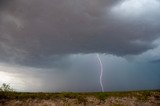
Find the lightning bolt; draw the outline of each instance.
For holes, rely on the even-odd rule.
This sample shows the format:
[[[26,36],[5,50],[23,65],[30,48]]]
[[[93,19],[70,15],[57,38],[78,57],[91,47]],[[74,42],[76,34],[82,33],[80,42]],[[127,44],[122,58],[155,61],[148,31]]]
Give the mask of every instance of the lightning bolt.
[[[101,88],[101,91],[104,92],[103,83],[102,82],[103,70],[103,65],[100,57],[98,53],[96,56],[97,56],[98,62],[100,66],[100,75],[99,79]]]

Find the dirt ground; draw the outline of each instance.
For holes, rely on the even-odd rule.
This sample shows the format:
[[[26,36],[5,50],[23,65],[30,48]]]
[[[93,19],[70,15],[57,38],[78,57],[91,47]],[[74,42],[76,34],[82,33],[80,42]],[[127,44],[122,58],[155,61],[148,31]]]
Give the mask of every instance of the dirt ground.
[[[106,101],[101,101],[98,99],[94,97],[87,97],[87,102],[83,103],[79,103],[76,99],[70,99],[66,98],[62,100],[61,99],[53,100],[39,100],[35,99],[21,100],[8,100],[10,101],[5,100],[1,100],[0,102],[0,106],[160,106],[160,100],[155,99],[154,97],[151,97],[147,100],[143,100],[143,101],[136,99],[138,98],[132,97],[133,98],[123,97],[120,98],[116,97],[110,97],[105,100]]]

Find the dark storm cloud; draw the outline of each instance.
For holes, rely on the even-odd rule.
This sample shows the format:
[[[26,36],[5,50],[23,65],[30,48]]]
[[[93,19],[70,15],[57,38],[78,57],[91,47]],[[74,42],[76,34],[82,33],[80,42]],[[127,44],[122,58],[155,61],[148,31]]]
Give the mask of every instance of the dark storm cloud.
[[[7,3],[11,0],[0,0],[0,9],[1,7],[6,5],[6,3]]]
[[[159,20],[157,20],[160,15],[159,10],[153,11],[156,13],[147,13],[139,18],[129,17],[134,20],[127,19],[123,20],[118,19],[116,15],[113,15],[111,10],[115,6],[119,5],[121,2],[121,0],[82,0],[84,1],[76,0],[18,0],[14,0],[7,4],[1,4],[2,10],[0,10],[0,59],[4,61],[14,61],[18,62],[22,64],[31,65],[44,65],[52,63],[52,55],[61,55],[81,53],[93,53],[97,52],[102,53],[107,53],[119,55],[138,54],[143,52],[154,47],[152,44],[153,41],[160,36],[160,24]],[[152,21],[145,17],[153,18]],[[3,2],[4,0],[0,1]]]
[[[156,60],[150,61],[150,63],[158,63],[159,64],[160,63],[160,59],[158,59]]]

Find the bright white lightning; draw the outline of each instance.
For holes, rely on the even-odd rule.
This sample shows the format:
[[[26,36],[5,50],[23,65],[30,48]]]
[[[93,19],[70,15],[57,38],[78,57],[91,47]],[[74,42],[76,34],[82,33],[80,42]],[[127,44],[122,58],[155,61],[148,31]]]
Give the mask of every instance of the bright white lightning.
[[[100,81],[101,91],[104,92],[103,83],[102,82],[103,70],[103,65],[100,57],[98,53],[97,56],[98,62],[100,66],[100,75],[99,79]]]

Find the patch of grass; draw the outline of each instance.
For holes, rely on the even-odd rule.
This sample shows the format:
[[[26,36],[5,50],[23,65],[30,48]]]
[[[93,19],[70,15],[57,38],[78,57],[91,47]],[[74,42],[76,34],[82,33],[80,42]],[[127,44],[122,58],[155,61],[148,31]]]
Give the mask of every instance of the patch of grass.
[[[75,99],[77,99],[79,103],[85,103],[87,101],[85,96],[78,93],[64,92],[62,93],[60,93],[61,98]]]
[[[87,101],[85,97],[81,95],[78,95],[77,98],[79,103],[86,103]]]
[[[96,98],[97,98],[101,101],[105,101],[107,98],[108,97],[106,93],[96,93]]]
[[[72,99],[77,98],[78,94],[69,92],[65,92],[61,93],[61,96],[67,98]]]
[[[140,93],[139,94],[137,97],[138,99],[143,101],[148,100],[149,96],[150,98],[152,94],[150,94],[152,93],[148,91],[144,91]],[[138,93],[137,92],[137,94],[138,94]]]

